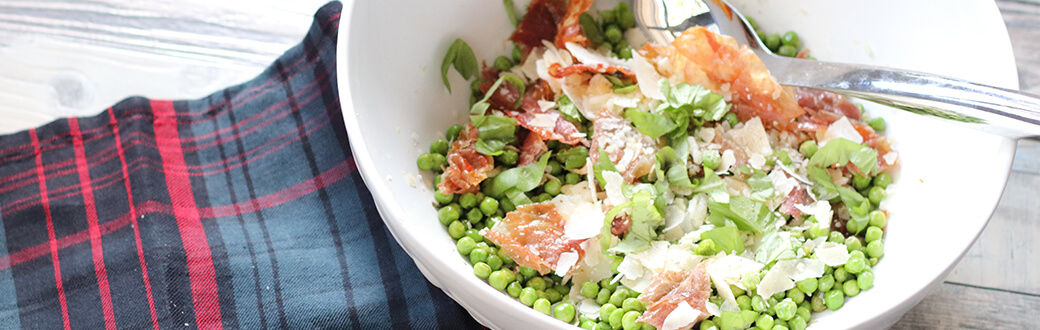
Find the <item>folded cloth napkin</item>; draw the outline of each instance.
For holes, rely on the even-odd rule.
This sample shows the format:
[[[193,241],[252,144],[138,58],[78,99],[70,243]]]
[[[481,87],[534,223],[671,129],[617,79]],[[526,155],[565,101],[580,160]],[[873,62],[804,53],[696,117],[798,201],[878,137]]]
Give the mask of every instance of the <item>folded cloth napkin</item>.
[[[423,278],[412,261],[389,235],[355,166],[338,101],[335,53],[341,4],[333,2],[320,9],[306,38],[254,80],[194,101],[166,101],[130,98],[94,117],[63,119],[35,129],[0,137],[0,321],[1,329],[118,328],[364,328],[480,328],[463,309]]]

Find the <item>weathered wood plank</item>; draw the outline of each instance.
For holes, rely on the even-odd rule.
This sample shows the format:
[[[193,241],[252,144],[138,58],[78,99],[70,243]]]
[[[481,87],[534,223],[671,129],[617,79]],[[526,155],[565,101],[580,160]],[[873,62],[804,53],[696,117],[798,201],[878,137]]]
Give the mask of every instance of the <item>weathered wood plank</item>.
[[[892,329],[1034,329],[1038,326],[1036,314],[1040,309],[1040,296],[1028,295],[948,283],[944,283],[934,292],[906,314]]]

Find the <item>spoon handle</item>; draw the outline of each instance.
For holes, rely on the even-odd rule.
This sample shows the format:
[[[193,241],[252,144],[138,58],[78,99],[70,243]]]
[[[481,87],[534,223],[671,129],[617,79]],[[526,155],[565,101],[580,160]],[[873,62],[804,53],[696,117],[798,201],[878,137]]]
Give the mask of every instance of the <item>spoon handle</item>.
[[[758,53],[779,83],[786,85],[820,89],[863,99],[924,115],[956,121],[974,128],[1014,139],[1040,137],[1040,97],[1013,90],[990,86],[947,77],[918,72],[863,65],[788,58]]]

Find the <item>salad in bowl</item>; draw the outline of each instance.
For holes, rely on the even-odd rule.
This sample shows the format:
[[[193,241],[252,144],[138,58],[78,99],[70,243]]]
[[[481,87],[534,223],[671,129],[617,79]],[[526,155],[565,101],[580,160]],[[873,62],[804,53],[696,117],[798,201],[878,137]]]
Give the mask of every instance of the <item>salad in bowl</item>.
[[[519,303],[564,322],[588,329],[805,329],[815,313],[840,309],[848,299],[874,287],[873,267],[884,260],[887,213],[881,206],[900,160],[884,135],[885,121],[865,113],[862,107],[838,94],[778,85],[754,53],[731,38],[697,26],[686,31],[669,44],[645,44],[634,29],[635,16],[624,1],[610,9],[593,10],[591,0],[533,0],[523,13],[514,12],[509,0],[506,9],[516,28],[510,36],[511,51],[481,65],[465,40],[454,39],[439,70],[446,89],[471,95],[468,121],[449,127],[416,161],[417,168],[432,176],[437,220],[455,242],[457,252],[471,263],[474,275]],[[809,57],[795,32],[770,34],[756,28],[767,46],[783,56]],[[450,85],[452,70],[468,81],[470,86]]]

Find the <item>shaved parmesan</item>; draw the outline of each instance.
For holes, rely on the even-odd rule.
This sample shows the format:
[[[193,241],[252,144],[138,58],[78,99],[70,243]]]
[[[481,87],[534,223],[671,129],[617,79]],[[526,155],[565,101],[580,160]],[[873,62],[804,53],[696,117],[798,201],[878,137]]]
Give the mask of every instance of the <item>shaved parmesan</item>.
[[[588,316],[598,316],[600,312],[600,305],[596,303],[594,299],[588,298],[584,298],[579,302],[577,306],[577,310],[582,314]],[[574,287],[578,287],[576,284]]]
[[[623,195],[622,188],[624,183],[624,179],[618,172],[610,171],[603,171],[602,174],[603,178],[606,182],[604,188],[606,191],[608,204],[612,206],[616,206],[628,201],[628,198]]]
[[[787,196],[792,190],[796,188],[799,184],[796,180],[787,176],[782,169],[773,169],[768,176],[775,190],[775,194],[781,196]]]
[[[527,122],[532,126],[546,129],[551,131],[551,130],[555,129],[556,123],[559,116],[559,112],[549,112],[545,113],[537,113],[533,114],[533,118]]]
[[[566,49],[581,63],[588,65],[597,65],[599,64],[617,66],[623,66],[627,67],[626,63],[620,60],[611,58],[589,50],[581,46],[571,42],[565,44]]]
[[[577,262],[579,258],[578,253],[571,251],[560,254],[556,267],[555,271],[557,275],[562,276],[566,275]]]
[[[721,160],[720,165],[716,173],[724,173],[730,170],[730,167],[736,163],[736,159],[733,150],[725,150],[721,155]]]
[[[786,273],[781,271],[775,264],[774,266],[762,279],[758,285],[757,290],[757,294],[766,299],[779,292],[784,292],[789,289],[794,288],[795,284]]]
[[[646,96],[653,99],[664,100],[665,98],[658,84],[662,77],[657,71],[655,67],[644,58],[637,52],[632,52],[633,57],[629,62],[636,76],[637,84],[640,91]]]
[[[717,277],[724,280],[725,284],[730,285],[736,285],[742,289],[746,289],[741,282],[741,277],[748,272],[759,272],[765,265],[750,259],[735,255],[727,255],[725,256],[711,259],[710,263],[707,263],[706,270],[713,278]]]
[[[683,300],[668,315],[665,319],[660,330],[673,330],[689,328],[698,320],[701,314],[701,311],[694,309],[687,301]]]
[[[719,306],[711,302],[706,299],[705,304],[705,308],[708,312],[710,314],[714,316],[720,316],[721,314],[721,310]]]
[[[897,159],[897,154],[895,151],[891,151],[882,156],[882,157],[886,164],[890,165],[894,165]]]
[[[692,197],[689,201],[686,213],[692,228],[700,228],[708,216],[707,209],[707,196],[705,193],[701,193]]]
[[[831,242],[824,242],[815,248],[814,251],[816,258],[825,264],[833,267],[843,265],[849,260],[849,254],[847,248],[844,244],[839,244]]]
[[[844,138],[858,144],[863,142],[863,138],[853,126],[847,117],[842,117],[828,126],[828,127],[824,134],[824,138],[820,142],[821,148],[828,141],[838,138]]]
[[[766,160],[765,157],[772,154],[772,150],[769,140],[769,136],[766,132],[760,118],[755,117],[744,123],[743,127],[729,130],[725,134],[732,139],[737,146],[747,154],[749,158],[748,162],[752,167],[760,169],[764,166]]]
[[[803,213],[813,216],[821,226],[829,227],[833,216],[833,211],[831,208],[829,201],[817,201],[810,205],[795,204],[794,207]]]

